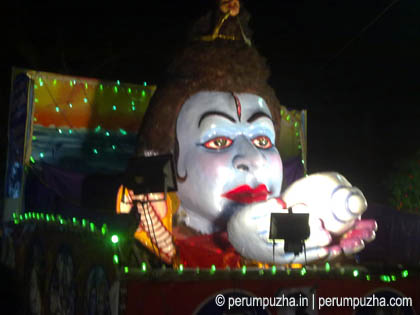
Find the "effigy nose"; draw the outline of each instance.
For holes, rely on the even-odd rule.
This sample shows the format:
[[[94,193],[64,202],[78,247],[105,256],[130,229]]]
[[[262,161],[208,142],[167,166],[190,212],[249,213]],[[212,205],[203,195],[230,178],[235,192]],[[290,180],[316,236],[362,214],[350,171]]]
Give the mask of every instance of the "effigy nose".
[[[235,169],[246,172],[250,172],[256,169],[261,166],[264,161],[264,158],[262,154],[253,144],[249,139],[244,136],[240,136],[235,140],[235,144],[237,153],[234,157],[232,162]]]

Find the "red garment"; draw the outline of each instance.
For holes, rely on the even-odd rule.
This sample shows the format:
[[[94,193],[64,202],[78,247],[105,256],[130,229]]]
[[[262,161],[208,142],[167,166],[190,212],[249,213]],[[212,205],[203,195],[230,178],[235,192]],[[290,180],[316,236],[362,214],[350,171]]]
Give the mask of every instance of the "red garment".
[[[219,232],[211,234],[193,236],[180,240],[175,240],[175,242],[179,259],[179,263],[188,268],[193,268],[197,267],[204,268],[210,268],[214,264],[216,268],[223,269],[227,267],[234,268],[240,267],[241,256],[237,253],[233,247],[229,242],[227,232]]]
[[[183,264],[184,267],[191,268],[199,267],[202,268],[210,268],[214,264],[216,268],[223,269],[227,267],[233,268],[237,268],[241,267],[242,261],[240,254],[236,252],[236,251],[229,241],[227,231],[203,235],[196,235],[180,239],[175,238],[175,242],[177,249],[179,264]],[[283,209],[287,208],[286,204],[279,196],[276,199]]]

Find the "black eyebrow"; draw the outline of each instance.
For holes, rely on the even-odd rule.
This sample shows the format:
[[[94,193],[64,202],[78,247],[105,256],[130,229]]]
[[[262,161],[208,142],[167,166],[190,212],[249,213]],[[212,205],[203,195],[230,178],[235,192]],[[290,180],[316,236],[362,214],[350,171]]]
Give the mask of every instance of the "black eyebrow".
[[[250,123],[262,117],[265,117],[271,120],[269,121],[272,121],[272,118],[267,114],[263,112],[260,111],[255,113],[249,118],[248,118],[247,122]]]
[[[204,113],[203,113],[198,123],[198,126],[199,128],[202,121],[202,120],[209,116],[214,115],[221,116],[235,123],[237,121],[234,118],[227,114],[223,112],[217,111],[209,111]]]

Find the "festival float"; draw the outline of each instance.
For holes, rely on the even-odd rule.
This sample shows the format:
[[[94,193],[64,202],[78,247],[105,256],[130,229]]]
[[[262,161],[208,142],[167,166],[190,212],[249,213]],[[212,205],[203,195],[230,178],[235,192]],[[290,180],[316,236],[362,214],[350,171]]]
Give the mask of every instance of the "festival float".
[[[185,49],[178,53],[168,72],[168,80],[160,86],[107,81],[17,68],[13,71],[9,121],[9,139],[2,235],[1,262],[16,270],[23,292],[22,312],[26,314],[238,314],[371,314],[385,310],[397,314],[417,314],[420,310],[418,256],[415,245],[403,255],[392,240],[384,246],[384,237],[403,231],[395,229],[381,235],[381,217],[369,216],[370,208],[362,192],[342,175],[332,171],[313,174],[307,173],[307,111],[291,109],[281,105],[268,82],[269,68],[252,43],[248,25],[249,15],[238,1],[221,1],[217,8],[197,21]],[[406,225],[408,218],[392,219]],[[385,303],[400,298],[392,307]]]

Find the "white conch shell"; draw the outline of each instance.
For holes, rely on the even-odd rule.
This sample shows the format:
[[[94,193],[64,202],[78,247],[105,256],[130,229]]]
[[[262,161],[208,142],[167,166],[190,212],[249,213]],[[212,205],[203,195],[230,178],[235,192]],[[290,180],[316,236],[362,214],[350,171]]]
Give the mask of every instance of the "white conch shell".
[[[338,235],[347,231],[367,208],[367,202],[362,192],[357,188],[352,186],[345,177],[335,172],[324,172],[322,173],[316,173],[298,180],[288,187],[282,196],[288,207],[293,207],[294,205],[305,204],[311,217],[322,219],[325,229],[330,232]]]

